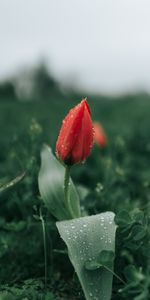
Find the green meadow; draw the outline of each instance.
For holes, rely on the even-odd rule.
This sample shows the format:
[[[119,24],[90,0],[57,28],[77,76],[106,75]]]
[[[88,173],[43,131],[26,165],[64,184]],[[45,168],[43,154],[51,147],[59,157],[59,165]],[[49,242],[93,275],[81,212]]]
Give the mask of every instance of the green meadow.
[[[55,145],[62,121],[68,111],[82,99],[81,95],[56,94],[54,93],[45,99],[40,99],[32,101],[19,101],[15,99],[0,98],[0,300],[80,300],[84,299],[79,282],[67,255],[65,245],[60,238],[55,225],[55,220],[47,210],[43,203],[38,190],[38,174],[40,166],[40,153],[43,143],[48,144],[55,151]],[[116,253],[114,269],[115,274],[113,284],[112,300],[148,300],[150,291],[150,148],[150,96],[143,94],[112,98],[89,95],[88,100],[91,110],[92,119],[100,122],[104,128],[108,139],[108,146],[103,150],[95,144],[91,154],[84,163],[73,167],[71,175],[78,189],[81,201],[90,215],[106,211],[115,211],[117,224],[116,247]],[[47,253],[47,282],[45,285],[45,268],[43,244],[42,225],[38,217],[41,209],[46,229]],[[15,184],[3,190],[3,186],[25,172],[22,179]]]

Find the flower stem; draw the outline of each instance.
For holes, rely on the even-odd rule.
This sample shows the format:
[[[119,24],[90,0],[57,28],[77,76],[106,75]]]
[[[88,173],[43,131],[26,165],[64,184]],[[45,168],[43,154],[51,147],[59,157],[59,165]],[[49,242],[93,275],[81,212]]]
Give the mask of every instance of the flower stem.
[[[118,275],[114,272],[112,272],[114,271],[109,268],[110,267],[104,266],[104,268],[114,275],[118,280],[124,284],[126,284],[126,282]]]
[[[45,221],[44,221],[41,209],[40,210],[40,218],[42,226],[43,238],[44,253],[45,269],[45,290],[47,286],[47,249],[46,238],[46,234]]]
[[[66,166],[65,170],[64,185],[64,191],[65,203],[66,207],[68,210],[72,218],[74,218],[74,215],[72,209],[70,205],[70,196],[69,192],[70,182],[70,167]]]

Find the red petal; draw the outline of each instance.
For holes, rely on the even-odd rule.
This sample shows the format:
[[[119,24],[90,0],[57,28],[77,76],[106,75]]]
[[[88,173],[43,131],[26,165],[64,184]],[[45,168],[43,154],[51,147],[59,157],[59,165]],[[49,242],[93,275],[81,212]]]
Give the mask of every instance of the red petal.
[[[99,124],[101,123],[95,122],[93,123],[94,129],[94,138],[95,142],[101,146],[104,146],[102,147],[106,146],[107,142],[107,139],[104,131],[101,125]]]
[[[89,154],[90,153],[93,141],[93,129],[92,122],[90,114],[90,110],[87,102],[86,99],[83,99],[80,104],[79,104],[69,111],[68,115],[65,118],[63,122],[57,142],[56,147],[56,151],[58,156],[65,162],[76,163],[80,161],[85,159]]]
[[[92,121],[90,116],[89,111],[87,108],[87,106],[85,106],[84,113],[80,130],[74,145],[72,153],[73,161],[78,162],[85,160],[88,155],[90,154],[93,143],[93,128]]]

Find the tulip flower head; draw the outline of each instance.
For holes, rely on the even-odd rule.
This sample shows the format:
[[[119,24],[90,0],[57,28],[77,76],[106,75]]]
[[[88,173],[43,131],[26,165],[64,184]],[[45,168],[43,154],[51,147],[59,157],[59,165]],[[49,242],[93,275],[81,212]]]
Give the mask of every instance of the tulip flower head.
[[[80,103],[70,110],[66,117],[65,118],[62,123],[62,126],[57,140],[56,147],[56,153],[57,157],[67,165],[72,165],[80,162],[85,160],[89,154],[90,154],[93,143],[93,126],[91,118],[90,109],[86,99],[83,99]]]
[[[107,138],[105,133],[104,130],[99,122],[93,122],[94,132],[94,139],[95,143],[104,148],[106,146],[107,142]]]

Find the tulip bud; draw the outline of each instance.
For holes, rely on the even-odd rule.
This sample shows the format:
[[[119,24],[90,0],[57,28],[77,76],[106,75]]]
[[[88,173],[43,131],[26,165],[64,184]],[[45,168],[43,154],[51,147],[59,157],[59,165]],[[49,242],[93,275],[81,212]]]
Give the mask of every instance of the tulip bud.
[[[56,153],[57,157],[61,160],[67,165],[72,165],[80,162],[86,159],[89,154],[90,154],[93,143],[93,126],[90,113],[90,109],[86,99],[83,99],[80,103],[70,110],[69,112],[63,121],[56,145]]]
[[[95,143],[102,147],[105,147],[107,143],[107,138],[105,133],[104,130],[99,122],[93,122],[94,132],[94,139]]]

